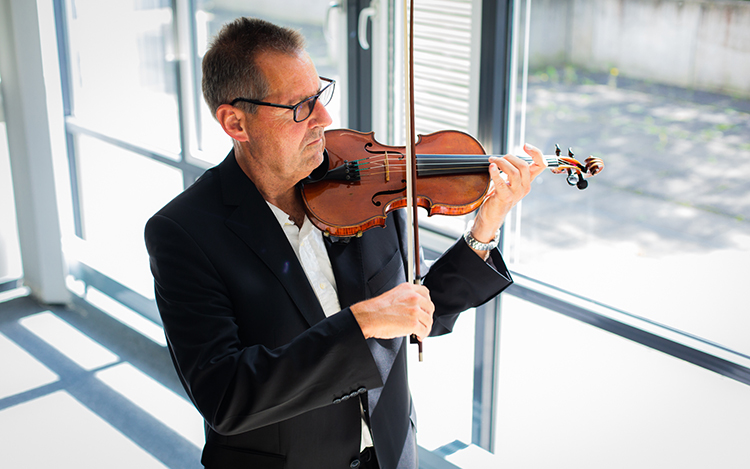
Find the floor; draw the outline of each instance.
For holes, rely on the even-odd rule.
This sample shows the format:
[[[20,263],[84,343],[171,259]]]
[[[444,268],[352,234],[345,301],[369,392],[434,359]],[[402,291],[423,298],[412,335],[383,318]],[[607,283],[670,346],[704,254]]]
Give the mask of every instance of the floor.
[[[455,334],[431,339],[425,363],[409,365],[417,383],[412,387],[420,415],[420,444],[459,467],[594,468],[622,469],[636,467],[647,469],[718,467],[736,469],[747,467],[746,449],[750,430],[750,389],[745,385],[536,306],[506,296],[501,343],[495,456],[480,452],[476,446],[449,448],[447,442],[470,441],[470,412],[461,412],[462,402],[470,406],[469,389],[454,386],[456,382],[471,383],[462,373],[471,373],[470,348],[474,325],[469,316],[458,322]],[[4,469],[69,468],[198,468],[203,439],[202,420],[186,398],[161,337],[138,332],[110,308],[98,309],[78,299],[69,307],[42,305],[19,289],[0,293],[0,467]],[[444,460],[420,450],[422,468],[446,467]]]
[[[79,300],[69,307],[42,305],[21,290],[0,293],[0,454],[0,467],[12,469],[19,468],[200,468],[200,448],[203,443],[202,420],[186,397],[172,366],[166,347],[133,330],[116,319]]]

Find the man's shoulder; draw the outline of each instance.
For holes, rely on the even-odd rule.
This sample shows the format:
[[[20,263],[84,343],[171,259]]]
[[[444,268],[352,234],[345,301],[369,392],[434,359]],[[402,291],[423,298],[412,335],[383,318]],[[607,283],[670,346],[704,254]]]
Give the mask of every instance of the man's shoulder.
[[[204,173],[191,185],[176,196],[155,214],[160,215],[170,218],[180,218],[182,214],[195,213],[196,210],[203,210],[221,201],[221,192],[218,174],[218,166],[208,170]]]
[[[224,224],[219,221],[227,217],[222,199],[219,178],[215,167],[207,171],[201,176],[189,187],[175,197],[147,220],[144,231],[147,247],[165,242],[173,242],[175,233],[184,233],[196,241],[205,237],[210,237],[210,233]]]

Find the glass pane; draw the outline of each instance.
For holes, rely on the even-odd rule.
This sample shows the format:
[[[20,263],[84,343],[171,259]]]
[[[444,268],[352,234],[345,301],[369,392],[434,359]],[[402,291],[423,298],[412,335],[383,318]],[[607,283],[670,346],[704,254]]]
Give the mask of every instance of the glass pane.
[[[555,143],[572,148],[582,159],[591,154],[604,159],[605,168],[583,192],[568,186],[564,177],[547,172],[537,179],[523,205],[509,221],[507,253],[513,269],[619,309],[749,354],[750,317],[744,293],[750,272],[750,149],[750,82],[734,75],[738,53],[750,61],[750,49],[733,50],[729,44],[743,36],[750,7],[719,4],[703,11],[700,3],[630,2],[620,9],[610,9],[602,2],[577,2],[574,16],[571,3],[532,2],[528,81],[519,73],[519,97],[527,84],[527,98],[517,109],[517,142],[529,142],[551,154]],[[725,40],[701,32],[701,28],[717,28]],[[573,23],[559,29],[558,18],[570,18]]]
[[[417,136],[445,130],[454,130],[476,135],[476,123],[472,118],[479,81],[477,77],[479,56],[477,47],[480,30],[474,20],[479,18],[475,10],[477,3],[470,0],[426,0],[415,3],[414,28],[414,123]],[[427,211],[419,210],[419,225],[453,237],[459,237],[473,218],[473,214],[462,216],[427,216]],[[404,96],[396,96],[392,122],[394,145],[405,145],[406,132]],[[403,48],[403,7],[397,4],[395,34],[396,54],[400,55]],[[404,94],[404,66],[403,55],[393,60],[395,88],[399,93]],[[422,151],[417,147],[418,154]]]
[[[696,468],[703,467],[740,468],[747,465],[746,443],[750,437],[750,387],[719,375],[511,296],[505,295],[503,305],[498,372],[495,453],[501,461],[498,467],[567,468]]]
[[[236,2],[229,5],[203,0],[197,0],[195,9],[197,61],[196,72],[196,89],[201,89],[200,62],[211,40],[224,24],[243,16],[259,17],[279,25],[287,26],[301,31],[307,41],[307,50],[316,66],[319,75],[334,79],[340,85],[341,79],[339,56],[342,48],[337,42],[337,20],[340,8],[334,8],[329,0],[280,0],[273,2]],[[223,131],[211,113],[201,95],[199,99],[200,105],[200,112],[198,116],[198,129],[200,158],[216,164],[223,159],[231,148],[231,139]],[[333,120],[333,124],[328,128],[338,128],[342,126],[341,118],[342,100],[346,99],[342,91],[343,87],[338,85],[332,100],[326,107]]]
[[[120,138],[176,153],[180,152],[180,141],[173,45],[173,30],[171,2],[167,0],[123,0],[102,2],[97,0],[77,0],[72,3],[69,22],[70,59],[72,80],[73,114],[84,125]]]
[[[173,168],[89,137],[81,136],[78,141],[78,163],[80,198],[85,244],[85,251],[80,253],[80,260],[115,280],[148,298],[153,298],[153,283],[143,237],[145,224],[150,217],[184,188],[181,172]]]

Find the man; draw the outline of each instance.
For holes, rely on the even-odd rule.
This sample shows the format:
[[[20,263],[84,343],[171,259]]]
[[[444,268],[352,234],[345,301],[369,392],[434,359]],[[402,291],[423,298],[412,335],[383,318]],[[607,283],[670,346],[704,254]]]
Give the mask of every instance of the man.
[[[416,334],[419,338],[449,332],[460,312],[489,300],[512,282],[499,253],[491,244],[506,214],[529,190],[530,183],[545,167],[540,151],[527,147],[535,162],[530,166],[516,157],[491,158],[490,173],[495,186],[480,209],[471,232],[434,263],[421,286],[405,283],[404,214],[391,213],[385,228],[374,228],[347,242],[335,242],[323,236],[305,216],[297,184],[323,162],[324,128],[332,123],[325,108],[334,84],[319,77],[298,33],[255,19],[241,18],[223,27],[203,60],[203,94],[225,132],[233,139],[233,149],[225,160],[158,212],[147,224],[146,235],[157,301],[174,363],[188,395],[205,419],[207,441],[201,460],[206,467],[299,468],[416,468],[417,464],[413,408],[406,375],[406,336]]]

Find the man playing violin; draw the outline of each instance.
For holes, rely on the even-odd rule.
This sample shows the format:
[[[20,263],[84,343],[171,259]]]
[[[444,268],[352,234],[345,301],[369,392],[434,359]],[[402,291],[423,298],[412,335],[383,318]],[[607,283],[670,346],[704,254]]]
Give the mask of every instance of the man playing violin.
[[[490,300],[512,282],[494,240],[506,214],[529,192],[531,181],[546,167],[540,151],[528,145],[525,149],[533,158],[531,166],[517,157],[492,158],[489,171],[494,185],[479,208],[473,228],[434,263],[420,285],[406,283],[405,217],[402,209],[389,214],[386,227],[369,230],[360,237],[338,242],[325,237],[312,225],[303,208],[298,183],[322,163],[325,144],[324,129],[333,122],[325,107],[336,85],[330,80],[319,77],[298,33],[257,19],[240,18],[222,28],[203,59],[203,95],[221,127],[232,139],[233,147],[224,161],[207,172],[148,221],[145,236],[155,283],[156,298],[175,367],[190,398],[205,419],[206,441],[201,462],[207,467],[329,468],[417,468],[415,416],[407,381],[405,337],[414,334],[420,339],[450,332],[460,312]]]

